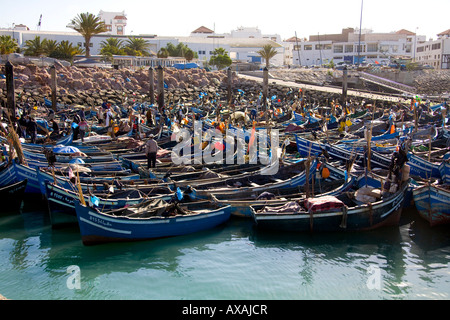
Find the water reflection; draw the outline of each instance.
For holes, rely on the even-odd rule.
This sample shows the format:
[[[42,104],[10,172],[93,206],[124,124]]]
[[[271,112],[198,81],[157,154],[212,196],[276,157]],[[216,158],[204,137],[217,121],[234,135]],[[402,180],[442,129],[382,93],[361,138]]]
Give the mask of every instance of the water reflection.
[[[130,243],[118,243],[87,247],[82,244],[78,227],[52,229],[46,208],[36,211],[36,207],[25,204],[20,213],[0,217],[0,247],[3,290],[17,291],[17,282],[29,273],[33,273],[32,280],[40,286],[29,283],[17,294],[17,298],[36,299],[36,295],[45,299],[181,299],[185,298],[204,299],[381,299],[449,298],[450,290],[445,285],[450,279],[448,272],[450,242],[448,228],[431,229],[410,212],[402,216],[401,227],[387,228],[361,233],[308,233],[298,234],[261,231],[255,228],[251,220],[234,218],[225,224],[214,229],[186,236]],[[69,290],[66,285],[67,268],[72,265],[79,266],[82,274],[83,288],[79,291]],[[381,272],[382,285],[380,290],[368,290],[368,269],[375,265]]]

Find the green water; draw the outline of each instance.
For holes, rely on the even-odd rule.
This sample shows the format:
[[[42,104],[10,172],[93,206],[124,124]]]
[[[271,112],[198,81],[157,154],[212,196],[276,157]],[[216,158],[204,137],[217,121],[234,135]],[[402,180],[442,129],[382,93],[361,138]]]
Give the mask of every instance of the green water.
[[[113,299],[140,300],[234,300],[353,299],[357,300],[400,299],[450,299],[450,227],[431,228],[412,210],[404,212],[400,226],[366,233],[336,234],[287,234],[262,232],[255,229],[251,220],[234,218],[220,227],[192,235],[151,241],[103,245],[87,247],[82,244],[77,227],[52,229],[45,206],[37,200],[25,202],[21,212],[0,214],[0,294],[12,300],[108,300]],[[77,272],[67,273],[71,266],[76,266]],[[79,275],[78,280],[72,280],[75,274]]]

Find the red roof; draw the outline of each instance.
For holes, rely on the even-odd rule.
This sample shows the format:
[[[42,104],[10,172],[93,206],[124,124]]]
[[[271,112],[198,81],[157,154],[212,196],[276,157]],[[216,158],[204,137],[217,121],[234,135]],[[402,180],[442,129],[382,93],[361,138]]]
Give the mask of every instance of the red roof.
[[[447,30],[443,32],[438,34],[438,36],[449,35],[450,35],[450,29]]]
[[[128,19],[124,16],[115,16],[114,19],[119,19],[126,20]]]
[[[214,31],[210,29],[203,26],[200,27],[195,30],[191,32],[193,33],[214,33]]]

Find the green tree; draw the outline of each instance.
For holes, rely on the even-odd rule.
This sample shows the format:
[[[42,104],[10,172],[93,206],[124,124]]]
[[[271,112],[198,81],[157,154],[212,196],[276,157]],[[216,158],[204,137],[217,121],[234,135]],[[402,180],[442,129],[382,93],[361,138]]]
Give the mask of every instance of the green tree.
[[[17,41],[10,36],[2,35],[4,36],[0,36],[0,54],[8,54],[13,53],[19,50],[19,47]]]
[[[85,56],[90,58],[90,42],[92,37],[97,34],[102,33],[107,31],[104,22],[100,20],[100,18],[92,14],[87,12],[88,13],[82,13],[77,15],[71,22],[70,27],[79,33],[84,37],[85,43]]]
[[[186,58],[186,60],[190,61],[194,59],[194,58],[198,58],[198,54],[191,49],[186,45],[183,43],[179,43],[176,47],[173,43],[169,43],[166,45],[167,53],[168,51],[168,56],[175,57],[182,57]]]
[[[169,57],[169,53],[167,49],[168,48],[160,48],[160,49],[157,53],[157,57],[160,58],[167,58]]]
[[[42,45],[46,56],[52,57],[52,54],[57,51],[59,45],[57,41],[55,40],[51,40],[45,39],[42,41]]]
[[[195,56],[195,52],[192,49],[188,48],[187,49],[184,53],[184,57],[187,61],[191,61],[193,60]]]
[[[24,55],[27,56],[34,56],[39,57],[37,56],[45,55],[46,53],[44,41],[41,41],[41,40],[40,36],[35,36],[35,38],[31,40],[27,40],[25,43],[25,48]]]
[[[277,53],[277,51],[272,45],[268,44],[269,45],[264,45],[262,49],[256,52],[262,57],[262,58],[266,60],[266,67],[268,68],[270,63],[270,59],[274,57]]]
[[[101,48],[100,53],[103,55],[124,55],[125,53],[124,48],[124,44],[122,40],[115,38],[107,38],[107,39],[101,42],[100,44]]]
[[[213,55],[210,59],[209,65],[215,66],[219,69],[222,69],[227,67],[231,65],[232,61],[225,49],[220,47],[221,48],[217,48],[213,51]]]
[[[126,44],[124,48],[125,53],[129,55],[138,56],[150,56],[150,52],[148,50],[150,45],[144,38],[129,37]]]
[[[81,47],[75,46],[71,43],[68,41],[61,41],[58,46],[56,50],[50,55],[50,57],[58,59],[67,60],[65,61],[73,62],[73,58],[74,56],[79,54],[83,54],[83,50]]]

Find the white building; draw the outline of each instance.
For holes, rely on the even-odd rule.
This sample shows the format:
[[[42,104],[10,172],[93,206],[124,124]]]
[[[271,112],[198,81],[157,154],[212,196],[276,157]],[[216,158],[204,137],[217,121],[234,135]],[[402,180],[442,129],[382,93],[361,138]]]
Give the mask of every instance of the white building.
[[[231,59],[235,62],[252,63],[263,66],[265,62],[257,52],[262,49],[264,45],[270,45],[276,49],[278,54],[270,60],[271,65],[280,66],[285,63],[284,54],[284,48],[281,44],[280,35],[263,35],[259,29],[255,28],[240,28],[228,34],[217,34],[213,31],[205,27],[200,27],[192,32],[189,37],[159,37],[155,35],[135,35],[144,39],[149,43],[149,51],[156,53],[162,48],[171,43],[176,46],[181,42],[198,54],[198,62],[201,64],[211,59],[214,50],[221,47],[227,51]],[[46,39],[59,41],[67,40],[76,46],[84,46],[84,39],[78,32],[55,32],[31,30],[27,30],[23,29],[0,29],[0,35],[10,35],[16,39],[20,47],[23,49],[27,40],[33,40],[36,36],[40,36],[41,40]],[[108,32],[92,36],[90,46],[92,56],[99,55],[101,48],[101,42],[110,37],[114,37],[124,40],[125,44],[128,39],[128,35],[112,34]],[[112,14],[113,20],[119,16]]]
[[[335,65],[340,62],[345,62],[349,64],[355,64],[361,62],[387,64],[393,58],[403,57],[412,58],[415,48],[420,42],[425,41],[425,36],[417,36],[413,33],[406,30],[401,30],[394,33],[374,33],[370,30],[362,30],[360,36],[359,31],[352,28],[347,28],[342,30],[342,34],[337,34],[311,35],[308,41],[293,38],[286,40],[284,44],[290,43],[292,47],[291,51],[292,61],[293,65],[309,66],[327,64],[333,61]]]
[[[127,24],[127,20],[126,15],[124,11],[120,12],[106,12],[101,10],[98,15],[99,18],[104,22],[107,29],[107,33],[106,31],[105,34],[112,35],[125,35],[125,28]]]
[[[435,40],[431,40],[421,43],[417,46],[417,50],[415,56],[415,61],[422,65],[428,65],[436,69],[450,69],[450,29],[437,35],[439,39]]]

